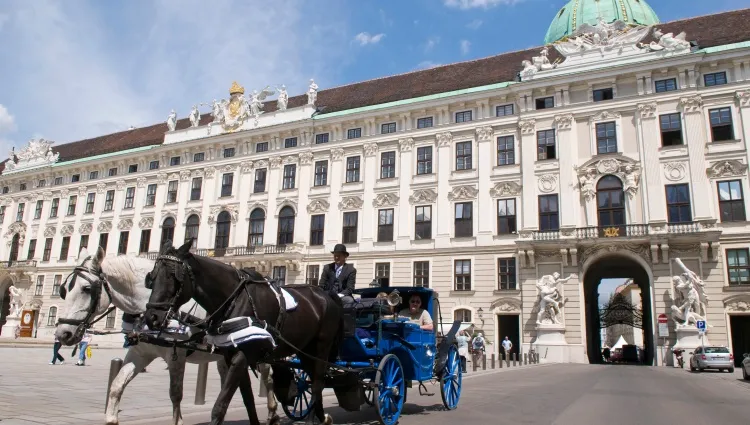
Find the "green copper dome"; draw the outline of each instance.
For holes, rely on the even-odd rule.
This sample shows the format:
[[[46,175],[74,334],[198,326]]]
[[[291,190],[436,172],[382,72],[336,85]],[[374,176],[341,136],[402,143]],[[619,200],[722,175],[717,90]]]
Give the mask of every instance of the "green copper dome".
[[[555,16],[547,32],[545,39],[545,44],[552,43],[570,35],[581,25],[585,23],[595,25],[601,16],[606,23],[611,23],[617,20],[633,25],[652,25],[660,22],[658,17],[651,7],[643,0],[570,0]]]

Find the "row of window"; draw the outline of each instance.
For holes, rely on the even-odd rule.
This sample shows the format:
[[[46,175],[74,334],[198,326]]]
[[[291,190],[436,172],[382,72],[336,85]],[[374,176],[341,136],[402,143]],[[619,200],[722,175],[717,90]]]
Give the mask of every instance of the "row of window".
[[[58,307],[52,306],[48,309],[47,321],[46,325],[49,327],[53,327],[57,326]],[[114,329],[116,322],[117,309],[113,309],[107,314],[104,325],[106,329]]]

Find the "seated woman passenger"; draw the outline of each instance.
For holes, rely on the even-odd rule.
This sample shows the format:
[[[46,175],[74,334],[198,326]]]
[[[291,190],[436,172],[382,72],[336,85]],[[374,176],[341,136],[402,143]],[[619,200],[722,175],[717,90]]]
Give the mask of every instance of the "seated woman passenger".
[[[398,315],[402,317],[408,317],[410,322],[413,323],[418,324],[422,330],[431,331],[433,330],[433,322],[429,312],[421,308],[421,297],[417,294],[412,294],[409,301],[409,309],[403,309]]]

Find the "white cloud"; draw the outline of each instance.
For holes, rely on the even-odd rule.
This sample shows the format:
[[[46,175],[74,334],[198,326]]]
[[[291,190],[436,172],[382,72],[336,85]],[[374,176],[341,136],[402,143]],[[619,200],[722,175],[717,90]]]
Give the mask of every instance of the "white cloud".
[[[445,6],[463,9],[480,8],[486,9],[492,7],[500,5],[512,5],[520,2],[524,0],[444,0]]]
[[[425,43],[424,52],[427,53],[433,50],[435,46],[439,43],[441,39],[437,36],[433,36],[428,39]]]
[[[15,131],[16,127],[15,122],[15,118],[10,113],[6,107],[0,104],[0,134],[7,133],[11,133],[9,132]]]
[[[394,22],[393,19],[390,19],[384,9],[379,9],[380,19],[381,17],[381,22],[386,26],[393,26]]]
[[[476,30],[482,26],[483,22],[483,21],[479,19],[476,19],[465,26],[468,28],[474,30]]]
[[[371,35],[367,32],[361,32],[355,36],[354,41],[358,42],[362,46],[369,44],[375,44],[380,43],[381,39],[385,37],[385,33],[374,34],[376,35]]]
[[[433,68],[439,66],[443,65],[442,64],[433,62],[431,61],[423,61],[419,63],[415,69],[415,70],[419,70]]]
[[[461,54],[466,55],[468,54],[470,50],[471,44],[468,40],[461,40],[460,45]]]

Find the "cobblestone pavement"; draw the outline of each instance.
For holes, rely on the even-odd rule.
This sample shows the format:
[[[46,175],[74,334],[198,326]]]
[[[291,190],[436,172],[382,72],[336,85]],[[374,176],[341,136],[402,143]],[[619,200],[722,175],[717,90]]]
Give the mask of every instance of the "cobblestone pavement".
[[[0,347],[0,425],[57,424],[104,424],[104,404],[110,360],[117,357],[124,358],[126,349],[93,349],[92,357],[85,367],[77,367],[70,355],[73,347],[63,347],[61,353],[65,359],[64,365],[48,365],[53,352],[50,348]],[[171,404],[168,394],[169,377],[166,365],[161,359],[157,359],[147,368],[148,372],[137,377],[126,388],[121,404],[120,421],[126,425],[139,423],[146,420],[161,424],[167,423],[171,415]],[[219,377],[214,364],[209,367],[208,383],[206,391],[206,405],[194,405],[194,400],[198,365],[187,364],[182,412],[187,424],[193,419],[201,421],[210,418],[210,409],[220,390]],[[246,419],[246,413],[238,392],[229,410],[238,418]],[[265,399],[258,397],[258,381],[253,377],[253,385],[260,418],[266,418]],[[476,371],[468,374],[482,375],[493,371]]]

